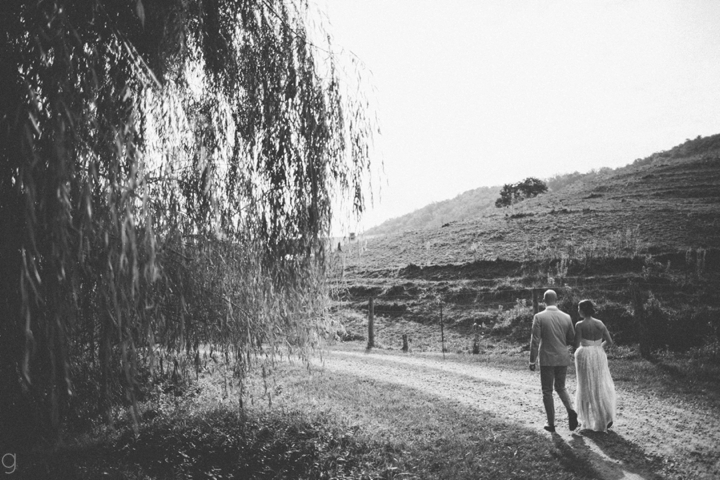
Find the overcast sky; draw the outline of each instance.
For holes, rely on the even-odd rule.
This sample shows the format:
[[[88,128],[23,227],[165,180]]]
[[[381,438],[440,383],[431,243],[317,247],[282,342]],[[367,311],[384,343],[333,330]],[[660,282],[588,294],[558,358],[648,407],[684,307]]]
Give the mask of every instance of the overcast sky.
[[[367,212],[361,225],[349,225],[349,231],[360,231],[434,202],[448,199],[473,188],[516,182],[528,176],[546,178],[556,174],[627,165],[635,159],[670,148],[690,138],[720,133],[720,1],[716,0],[434,0],[319,0],[318,6],[326,12],[337,48],[343,47],[361,59],[369,70],[382,134],[377,138],[376,158],[384,160],[384,171],[374,207]]]

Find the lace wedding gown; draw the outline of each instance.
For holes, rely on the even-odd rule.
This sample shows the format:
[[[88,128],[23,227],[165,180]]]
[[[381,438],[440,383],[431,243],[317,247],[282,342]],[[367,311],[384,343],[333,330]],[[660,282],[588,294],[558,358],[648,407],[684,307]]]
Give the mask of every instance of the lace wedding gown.
[[[606,354],[602,346],[602,340],[595,341],[582,339],[580,347],[575,351],[575,361],[577,382],[576,399],[576,409],[583,428],[606,432],[608,424],[615,421],[616,397],[614,383],[610,374]]]

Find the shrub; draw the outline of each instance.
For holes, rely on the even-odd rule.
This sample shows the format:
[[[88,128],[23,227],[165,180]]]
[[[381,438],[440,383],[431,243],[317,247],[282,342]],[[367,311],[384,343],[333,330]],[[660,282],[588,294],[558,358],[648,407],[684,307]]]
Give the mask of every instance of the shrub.
[[[717,319],[717,310],[702,306],[684,305],[674,310],[662,304],[658,298],[651,293],[644,305],[645,315],[652,349],[668,349],[674,351],[687,351],[694,347],[699,347],[717,340],[720,323]]]
[[[615,343],[622,345],[627,345],[638,342],[639,338],[639,333],[637,324],[631,312],[626,305],[608,302],[610,303],[596,305],[597,312],[595,317],[603,321],[611,334]]]
[[[562,291],[558,293],[558,303],[557,305],[560,310],[570,315],[574,324],[580,319],[577,311],[577,306],[579,302],[583,297],[581,298],[576,290],[570,287],[563,287]]]
[[[715,338],[708,343],[699,347],[692,347],[688,352],[691,359],[702,361],[707,361],[716,364],[720,364],[720,339]]]
[[[546,183],[539,179],[533,177],[529,177],[521,182],[513,184],[505,184],[500,193],[500,197],[496,200],[495,205],[498,208],[511,206],[528,198],[531,198],[548,191],[548,187]]]
[[[527,305],[527,300],[517,298],[515,305],[511,308],[506,310],[501,307],[498,310],[495,324],[492,329],[491,333],[495,335],[504,335],[508,334],[514,340],[518,342],[526,342],[530,339],[533,316],[532,307]]]

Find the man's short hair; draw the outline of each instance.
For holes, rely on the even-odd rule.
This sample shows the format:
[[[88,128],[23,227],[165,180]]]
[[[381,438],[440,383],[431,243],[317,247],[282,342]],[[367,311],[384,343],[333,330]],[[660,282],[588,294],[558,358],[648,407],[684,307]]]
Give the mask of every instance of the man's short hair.
[[[549,289],[545,291],[543,296],[543,300],[546,304],[549,303],[553,304],[557,302],[557,295],[555,291],[551,289]]]

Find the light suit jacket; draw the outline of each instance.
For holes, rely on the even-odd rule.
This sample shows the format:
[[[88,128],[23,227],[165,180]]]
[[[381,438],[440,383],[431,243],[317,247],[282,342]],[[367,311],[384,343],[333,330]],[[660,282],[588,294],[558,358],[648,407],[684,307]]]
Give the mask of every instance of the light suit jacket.
[[[539,355],[540,366],[567,366],[573,363],[572,357],[567,347],[573,344],[575,335],[574,327],[570,316],[559,310],[555,305],[547,306],[545,310],[535,315],[533,319],[531,339],[530,362],[534,363]]]

